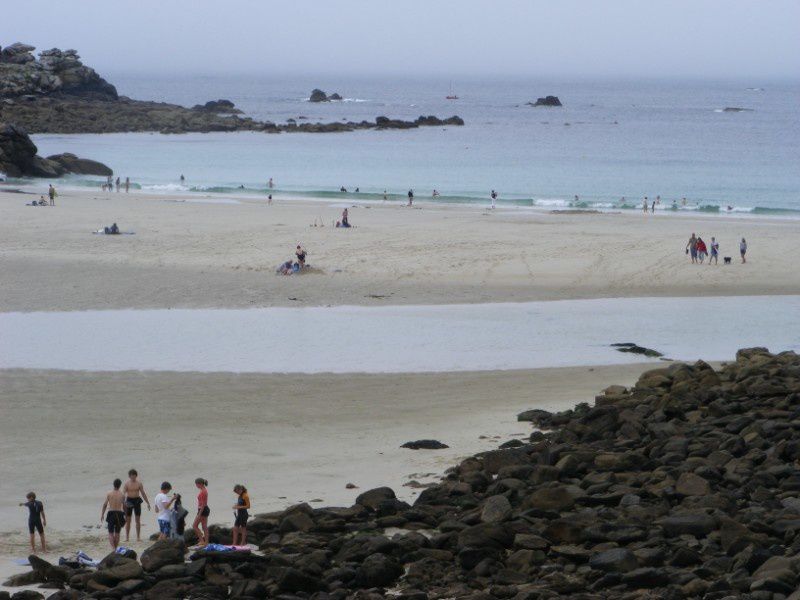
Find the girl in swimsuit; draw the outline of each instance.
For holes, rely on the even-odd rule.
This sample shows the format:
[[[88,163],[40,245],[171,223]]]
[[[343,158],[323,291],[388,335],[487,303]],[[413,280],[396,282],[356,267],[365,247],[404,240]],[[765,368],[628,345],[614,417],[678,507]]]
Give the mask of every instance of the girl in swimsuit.
[[[202,478],[196,478],[195,483],[199,491],[197,499],[198,510],[193,525],[193,529],[197,536],[199,545],[204,546],[209,543],[208,526],[208,518],[210,514],[210,509],[208,505],[208,491],[207,489],[208,481]]]
[[[296,254],[299,264],[301,268],[305,266],[306,250],[299,244],[296,248]]]
[[[242,484],[237,484],[233,490],[237,496],[237,503],[233,506],[235,517],[235,521],[233,529],[233,534],[232,545],[236,546],[238,541],[238,545],[247,545],[247,521],[249,517],[248,509],[250,508],[250,499],[246,488]]]

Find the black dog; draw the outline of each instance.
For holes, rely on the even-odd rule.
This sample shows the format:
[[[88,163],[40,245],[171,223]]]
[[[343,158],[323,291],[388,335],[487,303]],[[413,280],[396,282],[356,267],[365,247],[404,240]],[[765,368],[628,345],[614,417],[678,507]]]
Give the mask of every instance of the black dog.
[[[731,264],[731,257],[724,257],[724,264]]]

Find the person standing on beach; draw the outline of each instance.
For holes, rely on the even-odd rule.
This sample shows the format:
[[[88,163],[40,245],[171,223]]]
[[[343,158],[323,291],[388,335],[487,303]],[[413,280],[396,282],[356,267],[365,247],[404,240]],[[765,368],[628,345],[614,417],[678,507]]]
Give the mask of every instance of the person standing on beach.
[[[713,260],[715,264],[718,264],[719,244],[712,235],[710,246],[710,252],[709,265],[711,265],[711,261]]]
[[[697,258],[699,263],[703,265],[707,252],[707,248],[705,243],[702,238],[698,236],[697,241]]]
[[[409,189],[408,194],[407,192],[408,202],[407,206],[411,207],[413,204],[414,194],[412,189]]]
[[[492,190],[490,195],[491,199],[491,209],[495,209],[496,205],[497,194],[495,190]]]
[[[54,202],[56,197],[57,197],[57,193],[55,188],[51,183],[49,186],[48,193],[50,204],[50,206],[55,206]]]
[[[141,541],[141,506],[143,501],[146,503],[148,511],[152,509],[142,483],[138,478],[138,473],[135,468],[128,471],[129,478],[125,483],[123,490],[125,497],[125,512],[126,516],[125,531],[126,535],[125,542],[129,541],[132,516],[135,517],[137,541]]]
[[[687,206],[687,201],[686,197],[683,197],[681,203],[682,206],[685,207]]]
[[[101,523],[105,520],[107,525],[109,542],[114,550],[119,546],[120,538],[120,533],[125,523],[124,502],[124,496],[120,488],[123,482],[118,478],[113,481],[113,489],[107,493],[106,497],[101,510]]]
[[[643,211],[646,215],[647,214],[649,206],[648,197],[645,196],[643,202]]]
[[[656,200],[652,201],[651,210],[651,211],[654,215],[656,204]]]
[[[29,509],[28,526],[30,537],[30,544],[32,553],[36,554],[35,543],[35,533],[38,531],[40,537],[41,549],[43,553],[47,552],[44,530],[46,523],[46,517],[42,502],[36,499],[36,493],[31,491],[26,496],[26,502],[18,504]]]
[[[120,191],[121,184],[120,177],[118,176],[115,181],[116,192],[119,193]]]
[[[185,178],[183,174],[180,175],[180,181],[182,185],[185,181]]]
[[[172,531],[172,506],[176,499],[176,494],[170,494],[172,487],[170,483],[166,481],[161,484],[161,491],[156,496],[154,500],[155,508],[157,515],[157,520],[159,527],[159,540],[163,540],[171,537]]]
[[[746,259],[747,243],[745,239],[746,238],[742,238],[740,244],[740,253],[742,264],[746,263]]]
[[[208,524],[208,518],[210,514],[210,509],[208,505],[208,491],[207,489],[208,481],[202,478],[196,478],[195,484],[199,491],[197,497],[198,510],[193,525],[193,529],[197,536],[199,545],[204,546],[209,543]]]
[[[385,202],[388,198],[387,192],[386,188],[383,192],[383,199]]]
[[[307,255],[306,251],[299,243],[296,248],[296,252],[295,252],[300,268],[303,268],[305,265],[305,260]]]
[[[686,247],[687,253],[690,253],[691,257],[691,262],[696,264],[697,260],[697,238],[693,232],[690,237]]]
[[[247,544],[247,523],[249,516],[248,510],[251,506],[249,496],[246,488],[240,484],[236,484],[233,489],[234,493],[237,494],[237,501],[233,508],[235,516],[235,521],[233,529],[232,544],[234,546],[239,545],[243,546]]]
[[[129,192],[130,182],[129,177],[126,177],[125,184],[125,192],[127,193]]]

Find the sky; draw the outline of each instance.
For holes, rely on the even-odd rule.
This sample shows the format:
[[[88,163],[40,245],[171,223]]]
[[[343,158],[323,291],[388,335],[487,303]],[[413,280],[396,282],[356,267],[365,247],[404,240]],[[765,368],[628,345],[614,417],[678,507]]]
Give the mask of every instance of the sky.
[[[0,22],[0,46],[23,40],[40,50],[55,47],[77,49],[85,62],[103,73],[286,74],[417,75],[421,76],[638,78],[800,79],[800,0],[525,0],[282,0],[30,0],[15,2],[3,0]]]

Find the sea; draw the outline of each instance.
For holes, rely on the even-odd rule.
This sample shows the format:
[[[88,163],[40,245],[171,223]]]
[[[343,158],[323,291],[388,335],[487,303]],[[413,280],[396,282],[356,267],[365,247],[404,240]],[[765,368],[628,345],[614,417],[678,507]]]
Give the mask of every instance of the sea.
[[[421,115],[462,116],[465,126],[317,134],[248,132],[166,135],[150,133],[33,136],[41,154],[68,152],[105,162],[123,179],[129,176],[135,188],[152,192],[223,196],[229,194],[291,198],[346,199],[354,202],[403,201],[411,188],[417,200],[442,203],[487,204],[492,189],[498,191],[498,206],[536,209],[641,210],[642,198],[660,198],[657,210],[772,215],[800,219],[800,82],[668,80],[600,81],[469,79],[462,80],[334,77],[202,76],[182,75],[170,78],[114,73],[106,75],[124,96],[193,106],[217,98],[229,99],[249,116],[278,123],[374,120],[378,115],[411,120]],[[310,103],[306,100],[314,87],[343,95],[341,102]],[[558,95],[563,107],[534,107],[527,104],[544,95]],[[99,187],[100,178],[70,177],[59,185]]]

